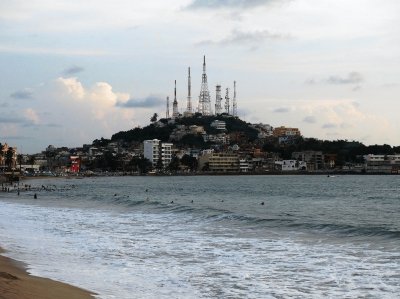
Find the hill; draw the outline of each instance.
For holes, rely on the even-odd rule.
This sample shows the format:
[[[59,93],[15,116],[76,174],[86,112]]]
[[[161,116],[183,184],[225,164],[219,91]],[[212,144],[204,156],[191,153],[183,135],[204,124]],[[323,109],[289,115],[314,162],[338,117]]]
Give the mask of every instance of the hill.
[[[176,130],[183,125],[187,128],[194,125],[198,126],[202,126],[207,134],[217,134],[222,132],[211,126],[211,123],[216,120],[220,120],[226,122],[226,134],[240,134],[250,141],[254,141],[257,137],[258,131],[255,129],[248,123],[238,118],[227,115],[209,116],[203,116],[200,114],[196,114],[191,117],[184,117],[178,118],[173,121],[166,119],[162,119],[147,126],[142,128],[134,128],[130,130],[118,132],[111,137],[111,141],[136,142],[142,142],[149,139],[158,139],[165,142],[171,140],[171,134]],[[175,144],[184,146],[206,148],[210,143],[204,141],[201,135],[197,135],[192,133],[188,133],[181,138],[180,140],[174,141]]]

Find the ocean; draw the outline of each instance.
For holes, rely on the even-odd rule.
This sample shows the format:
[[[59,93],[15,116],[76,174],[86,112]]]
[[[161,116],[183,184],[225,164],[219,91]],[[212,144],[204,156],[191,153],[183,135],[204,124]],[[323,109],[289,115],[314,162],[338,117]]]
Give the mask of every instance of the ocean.
[[[22,182],[39,188],[44,185],[48,190],[5,193],[0,192],[0,244],[8,250],[7,255],[27,263],[32,274],[59,280],[96,292],[101,299],[122,298],[391,298],[399,298],[400,290],[400,176],[379,176],[345,175],[336,177],[291,175],[265,176],[175,176],[153,177],[107,177],[76,179],[38,179]]]

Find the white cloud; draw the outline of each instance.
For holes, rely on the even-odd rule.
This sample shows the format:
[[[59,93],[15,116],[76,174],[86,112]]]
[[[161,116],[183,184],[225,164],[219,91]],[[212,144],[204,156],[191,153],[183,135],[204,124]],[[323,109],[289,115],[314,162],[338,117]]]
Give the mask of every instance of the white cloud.
[[[21,46],[0,45],[0,52],[10,53],[33,54],[38,54],[42,55],[49,54],[53,55],[72,56],[101,56],[111,54],[105,51],[86,49],[74,49],[64,48],[46,47],[48,48],[41,47]]]
[[[110,127],[109,121],[115,120],[115,117],[125,119],[133,116],[133,112],[129,113],[121,113],[119,109],[115,107],[117,103],[121,103],[126,102],[129,98],[129,94],[114,92],[111,85],[106,82],[97,82],[92,87],[86,88],[83,85],[78,79],[73,77],[69,78],[61,77],[55,80],[56,89],[55,91],[61,100],[63,105],[73,109],[77,108],[84,112],[86,118],[102,122],[105,127]]]
[[[24,115],[27,120],[36,125],[40,123],[40,119],[37,113],[34,109],[30,108],[28,108],[24,110]]]
[[[314,137],[322,139],[342,139],[355,140],[369,144],[382,143],[397,144],[397,136],[394,134],[389,134],[386,132],[396,132],[395,127],[396,123],[380,115],[379,111],[372,113],[363,110],[363,105],[356,103],[352,100],[335,100],[303,101],[280,101],[268,101],[264,104],[269,106],[273,111],[279,108],[283,105],[292,105],[296,107],[296,116],[288,118],[278,113],[271,113],[270,115],[260,114],[256,112],[251,113],[259,119],[269,119],[271,126],[278,126],[282,125],[296,127],[300,129],[305,137]],[[260,111],[265,111],[265,109],[260,109]]]

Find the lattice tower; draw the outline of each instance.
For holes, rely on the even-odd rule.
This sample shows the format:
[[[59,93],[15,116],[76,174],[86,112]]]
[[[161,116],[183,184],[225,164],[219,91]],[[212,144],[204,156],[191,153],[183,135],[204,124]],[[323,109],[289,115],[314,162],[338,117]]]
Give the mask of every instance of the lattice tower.
[[[215,114],[217,115],[222,113],[222,107],[221,102],[222,104],[221,89],[221,85],[217,85],[216,88],[216,95],[215,110]]]
[[[230,103],[229,92],[229,88],[226,88],[225,103],[225,112],[228,114],[230,114]]]
[[[190,66],[188,69],[188,89],[187,106],[187,111],[188,113],[192,113],[192,109],[191,94],[191,83]]]
[[[237,105],[236,90],[236,81],[234,81],[234,91],[232,109],[232,115],[236,117],[238,116],[237,113]]]
[[[176,93],[176,79],[175,82],[174,96],[173,107],[173,111],[172,118],[177,118],[179,115],[178,109],[178,105]]]
[[[169,119],[170,118],[169,111],[169,96],[167,96],[166,101],[166,118]]]
[[[212,115],[211,107],[210,94],[208,88],[206,70],[205,55],[204,57],[203,66],[203,70],[201,87],[200,96],[199,94],[198,112],[203,114],[204,115]]]

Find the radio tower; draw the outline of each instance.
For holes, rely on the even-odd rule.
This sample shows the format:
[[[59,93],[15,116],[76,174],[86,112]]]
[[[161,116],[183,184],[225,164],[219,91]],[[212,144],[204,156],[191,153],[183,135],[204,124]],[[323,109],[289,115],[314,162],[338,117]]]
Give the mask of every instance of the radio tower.
[[[204,55],[203,68],[202,81],[201,85],[201,89],[199,97],[198,112],[202,114],[203,115],[211,115],[212,113],[211,108],[210,93],[209,93],[207,80],[206,69],[205,57]]]
[[[237,114],[237,106],[236,91],[236,81],[234,81],[234,89],[233,102],[232,115],[235,117],[239,116]]]
[[[217,115],[222,113],[222,108],[221,104],[222,100],[221,93],[221,85],[217,85],[216,88],[216,95],[215,110],[215,114]]]
[[[169,96],[167,96],[166,101],[166,118],[169,119],[170,118],[169,111]]]
[[[187,106],[187,112],[188,114],[192,114],[192,110],[191,95],[191,83],[190,66],[188,69],[188,89]]]
[[[229,88],[226,88],[225,103],[225,111],[229,116],[230,112],[230,104],[229,99],[230,101],[229,96]]]
[[[178,104],[176,94],[176,79],[175,81],[174,97],[173,106],[173,111],[172,118],[174,119],[178,117],[179,115],[178,108]]]

